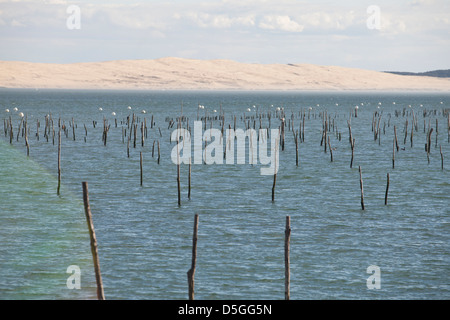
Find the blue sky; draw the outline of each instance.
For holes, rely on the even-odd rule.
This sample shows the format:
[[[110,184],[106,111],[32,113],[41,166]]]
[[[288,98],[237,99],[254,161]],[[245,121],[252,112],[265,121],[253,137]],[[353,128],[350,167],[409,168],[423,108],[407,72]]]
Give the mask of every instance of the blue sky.
[[[227,59],[250,63],[305,63],[360,68],[382,71],[386,70],[409,71],[417,72],[438,69],[450,69],[450,0],[402,0],[390,1],[382,0],[360,1],[226,0],[119,1],[0,0],[0,60],[15,60],[36,62],[66,63],[134,59],[154,59],[168,56],[198,59]],[[79,6],[80,29],[69,29],[66,21],[72,17],[73,11],[67,12],[70,5]],[[372,27],[375,20],[380,22],[377,28],[368,28],[368,20]],[[368,11],[369,6],[375,6],[379,11]]]

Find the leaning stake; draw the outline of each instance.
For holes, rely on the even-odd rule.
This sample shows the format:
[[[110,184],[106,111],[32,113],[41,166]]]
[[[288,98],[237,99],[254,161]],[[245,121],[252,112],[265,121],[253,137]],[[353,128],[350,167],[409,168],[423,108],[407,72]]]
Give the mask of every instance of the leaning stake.
[[[58,172],[58,180],[57,191],[57,195],[60,195],[61,176],[61,128],[59,128],[58,135]]]
[[[290,216],[286,216],[286,220],[285,239],[285,300],[290,300],[290,236],[291,232],[290,221]]]
[[[361,195],[361,204],[362,210],[365,210],[364,201],[363,184],[362,175],[361,166],[359,166],[360,183]]]
[[[387,205],[388,194],[389,186],[390,177],[389,179],[389,173],[387,173],[387,183],[385,195],[385,205]]]
[[[94,227],[90,208],[88,190],[88,182],[82,182],[83,192],[83,198],[85,211],[89,232],[90,238],[91,250],[93,257],[94,266],[97,285],[97,294],[98,300],[105,300],[105,296],[104,296],[102,280],[100,271],[100,267],[98,255],[98,250]]]
[[[188,280],[189,294],[189,300],[194,300],[194,280],[196,263],[197,245],[197,244],[198,222],[199,218],[198,214],[195,214],[194,226],[193,237],[192,259],[191,267],[187,273]]]

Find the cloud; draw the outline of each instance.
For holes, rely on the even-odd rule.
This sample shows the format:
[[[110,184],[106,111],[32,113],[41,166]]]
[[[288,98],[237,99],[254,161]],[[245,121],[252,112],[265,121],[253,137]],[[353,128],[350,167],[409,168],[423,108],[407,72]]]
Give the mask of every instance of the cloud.
[[[304,27],[291,19],[290,17],[286,15],[282,16],[278,15],[265,15],[259,23],[259,27],[263,29],[274,30],[278,30],[290,32],[303,32]]]

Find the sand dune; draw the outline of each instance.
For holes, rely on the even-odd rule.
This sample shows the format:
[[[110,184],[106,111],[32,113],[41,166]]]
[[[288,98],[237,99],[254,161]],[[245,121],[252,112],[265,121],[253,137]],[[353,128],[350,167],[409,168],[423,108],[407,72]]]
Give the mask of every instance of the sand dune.
[[[418,76],[404,76],[374,71],[334,66],[323,66],[307,64],[256,64],[242,63],[226,60],[197,60],[177,58],[163,58],[152,60],[125,60],[89,63],[59,64],[35,63],[11,61],[0,61],[0,87],[13,88],[50,88],[73,89],[148,89],[153,90],[170,89],[203,90],[378,90],[395,91],[399,90],[432,91],[450,91],[450,79]]]

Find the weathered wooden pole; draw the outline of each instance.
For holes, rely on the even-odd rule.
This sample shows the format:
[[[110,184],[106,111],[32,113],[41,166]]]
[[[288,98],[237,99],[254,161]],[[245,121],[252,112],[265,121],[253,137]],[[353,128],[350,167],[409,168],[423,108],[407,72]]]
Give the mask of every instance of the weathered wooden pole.
[[[157,163],[160,164],[160,143],[158,139],[157,144],[158,154]]]
[[[397,151],[398,153],[399,149],[399,148],[397,136],[396,126],[394,126],[394,130],[395,144]]]
[[[350,168],[352,168],[354,156],[355,140],[355,138],[353,138],[353,141],[351,143],[351,157]]]
[[[296,151],[296,165],[298,168],[298,141],[299,143],[298,138],[298,131],[297,134],[294,134],[295,141]]]
[[[333,162],[333,153],[330,143],[330,138],[328,135],[328,144],[330,152],[331,158],[331,162]]]
[[[98,300],[106,300],[104,295],[102,279],[100,270],[100,266],[98,254],[98,247],[94,227],[90,206],[89,202],[88,187],[88,182],[82,182],[83,192],[83,196],[85,212],[89,231],[90,239],[91,250],[93,257],[94,267],[97,286],[97,294]]]
[[[395,166],[395,138],[394,138],[393,142],[393,146],[392,161],[392,167],[394,170]]]
[[[390,180],[389,173],[387,173],[387,183],[385,195],[385,205],[387,205],[388,193],[389,188],[389,184]]]
[[[143,186],[143,155],[141,150],[140,155],[140,185]]]
[[[438,120],[436,117],[436,135],[435,146],[437,149],[438,139]]]
[[[193,237],[192,256],[191,268],[189,269],[187,273],[188,283],[188,287],[189,291],[188,294],[189,300],[194,300],[194,280],[196,264],[197,248],[198,222],[199,218],[198,214],[195,214],[194,223]]]
[[[428,163],[430,163],[430,159],[429,157],[431,149],[431,135],[433,131],[433,127],[432,129],[431,127],[428,133],[427,142],[427,155]]]
[[[275,163],[274,176],[273,180],[272,195],[272,202],[274,202],[275,198],[275,191],[276,181],[277,173],[276,169],[277,165],[276,163],[277,159],[276,154],[277,156],[278,142],[279,141],[276,141],[275,148],[275,158],[274,156]]]
[[[178,198],[178,206],[181,206],[181,198],[180,181],[180,163],[178,158],[177,169],[177,182]]]
[[[58,162],[57,164],[58,176],[57,195],[60,195],[61,176],[61,127],[59,127],[58,136]]]
[[[444,170],[444,159],[442,151],[442,146],[440,146],[440,150],[441,162],[441,169]]]
[[[189,166],[188,183],[188,198],[190,201],[191,193],[191,158],[189,158]]]
[[[285,300],[290,300],[290,239],[291,231],[290,220],[290,216],[286,216],[285,240],[285,251],[284,249],[285,257]]]
[[[359,166],[360,183],[361,195],[361,206],[362,210],[365,210],[364,201],[363,183],[362,174],[361,166]]]

